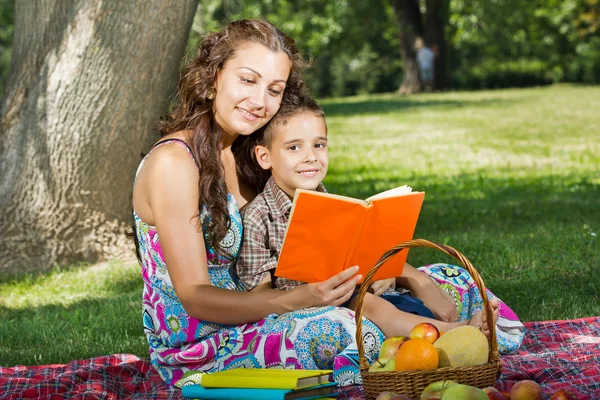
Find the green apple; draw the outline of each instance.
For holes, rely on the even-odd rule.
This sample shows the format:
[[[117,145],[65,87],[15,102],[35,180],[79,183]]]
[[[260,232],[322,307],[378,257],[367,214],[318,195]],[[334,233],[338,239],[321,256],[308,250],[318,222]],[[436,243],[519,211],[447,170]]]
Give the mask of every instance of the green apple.
[[[410,338],[403,336],[394,336],[386,339],[383,343],[380,349],[378,356],[379,359],[384,359],[396,357],[395,356],[399,348],[403,343]]]
[[[395,359],[396,358],[393,357],[389,358],[381,358],[374,361],[371,365],[368,370],[368,372],[376,372],[395,371]]]
[[[442,394],[444,390],[453,385],[457,385],[457,382],[450,380],[445,380],[441,381],[437,381],[430,384],[424,389],[421,395],[420,400],[429,400],[440,399]]]
[[[456,384],[449,387],[442,392],[441,400],[489,400],[488,394],[481,389],[472,386],[460,384]]]

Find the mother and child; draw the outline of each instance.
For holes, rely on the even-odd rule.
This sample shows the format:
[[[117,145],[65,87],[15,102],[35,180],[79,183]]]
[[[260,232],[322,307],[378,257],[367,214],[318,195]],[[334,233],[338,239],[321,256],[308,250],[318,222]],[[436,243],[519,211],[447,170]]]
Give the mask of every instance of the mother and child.
[[[276,277],[274,272],[296,188],[325,191],[322,182],[328,167],[327,126],[322,108],[307,95],[300,73],[304,63],[292,39],[264,20],[238,20],[230,23],[221,31],[202,38],[195,57],[182,69],[175,105],[160,125],[162,136],[138,166],[133,192],[135,236],[144,284],[143,297],[143,323],[153,366],[167,383],[179,387],[200,381],[201,374],[241,367],[264,368],[332,369],[339,385],[360,383],[354,314],[355,290],[361,278],[354,266],[322,282],[305,284]],[[406,335],[419,322],[431,322],[442,332],[467,323],[488,330],[480,292],[466,271],[453,265],[436,264],[416,269],[407,264],[399,278],[374,282],[363,303],[365,356],[372,361],[387,336]],[[499,349],[506,354],[520,346],[525,329],[510,309],[488,291],[496,320]]]

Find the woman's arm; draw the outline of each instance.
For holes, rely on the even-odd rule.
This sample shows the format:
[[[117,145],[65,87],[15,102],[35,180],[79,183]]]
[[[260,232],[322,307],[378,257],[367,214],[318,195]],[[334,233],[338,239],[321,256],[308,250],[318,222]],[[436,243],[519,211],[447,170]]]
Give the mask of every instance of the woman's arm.
[[[263,290],[252,292],[239,292],[213,287],[210,282],[206,258],[206,250],[198,215],[198,169],[184,147],[166,144],[155,150],[148,158],[144,167],[144,178],[141,196],[146,198],[152,213],[153,223],[157,229],[165,261],[168,267],[170,277],[181,303],[190,316],[202,320],[225,324],[237,324],[257,321],[273,313],[278,314],[310,306],[331,305],[339,305],[348,299],[360,277],[355,275],[358,269],[349,269],[324,282],[300,286],[291,291]]]

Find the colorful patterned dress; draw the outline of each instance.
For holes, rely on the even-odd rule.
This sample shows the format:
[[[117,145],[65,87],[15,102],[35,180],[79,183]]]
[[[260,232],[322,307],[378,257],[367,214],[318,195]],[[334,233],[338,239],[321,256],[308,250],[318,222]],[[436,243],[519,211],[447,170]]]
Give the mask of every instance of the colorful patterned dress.
[[[196,319],[188,315],[178,298],[168,273],[156,228],[143,222],[134,210],[134,217],[142,266],[143,288],[143,326],[150,348],[150,358],[153,366],[167,383],[180,387],[201,381],[201,374],[241,367],[305,369],[333,369],[335,381],[342,386],[361,383],[355,337],[356,328],[353,311],[339,307],[314,307],[279,315],[273,314],[255,323],[239,325],[224,325]],[[242,221],[234,196],[228,195],[228,207],[231,223],[228,233],[221,243],[231,259],[216,254],[207,240],[210,216],[206,209],[202,210],[201,218],[206,246],[209,277],[213,286],[230,290],[243,291],[243,287],[235,273],[235,263],[241,247]],[[468,319],[482,308],[481,294],[465,269],[447,264],[435,264],[418,269],[430,276],[455,298],[459,312],[459,321]],[[497,328],[499,351],[504,354],[517,350],[526,331],[512,310],[501,301]],[[380,329],[369,320],[364,319],[362,335],[367,359],[372,363],[385,338]],[[145,157],[138,168],[138,174],[144,163]],[[489,298],[496,297],[488,291]]]
[[[255,323],[239,325],[224,325],[198,320],[188,315],[178,298],[168,273],[156,228],[145,223],[134,211],[135,224],[142,264],[143,289],[143,319],[144,329],[150,348],[151,363],[166,382],[179,387],[192,382],[198,382],[205,373],[241,367],[307,369],[333,369],[336,381],[342,385],[360,383],[355,336],[356,329],[353,311],[344,308],[334,307],[309,308],[280,315],[272,315]],[[212,285],[224,289],[242,291],[242,286],[236,276],[234,262],[215,254],[207,239],[210,215],[203,209],[201,218],[207,250],[208,271]],[[237,257],[241,246],[242,230],[241,218],[234,196],[228,195],[228,208],[231,221],[230,229],[221,244],[234,261]],[[367,358],[372,362],[385,338],[382,332],[371,322],[365,319],[363,323],[363,336]],[[143,166],[144,158],[138,169],[138,174]]]

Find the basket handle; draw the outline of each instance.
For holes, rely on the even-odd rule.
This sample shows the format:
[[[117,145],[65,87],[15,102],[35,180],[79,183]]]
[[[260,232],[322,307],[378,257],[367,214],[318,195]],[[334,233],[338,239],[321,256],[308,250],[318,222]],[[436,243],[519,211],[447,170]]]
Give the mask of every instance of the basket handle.
[[[497,341],[496,337],[495,324],[493,320],[493,311],[489,302],[483,280],[471,263],[464,255],[452,247],[436,243],[423,239],[414,239],[414,240],[401,243],[392,248],[382,255],[378,261],[366,275],[360,287],[357,298],[355,314],[356,328],[356,339],[360,361],[360,366],[361,370],[369,368],[368,362],[364,355],[364,345],[362,337],[362,310],[364,297],[370,286],[373,277],[380,267],[393,256],[404,249],[416,247],[425,247],[437,249],[457,259],[466,268],[470,275],[474,280],[481,294],[487,317],[487,322],[490,333],[489,347],[490,349],[490,360],[494,361],[499,360],[499,355],[497,349]]]

